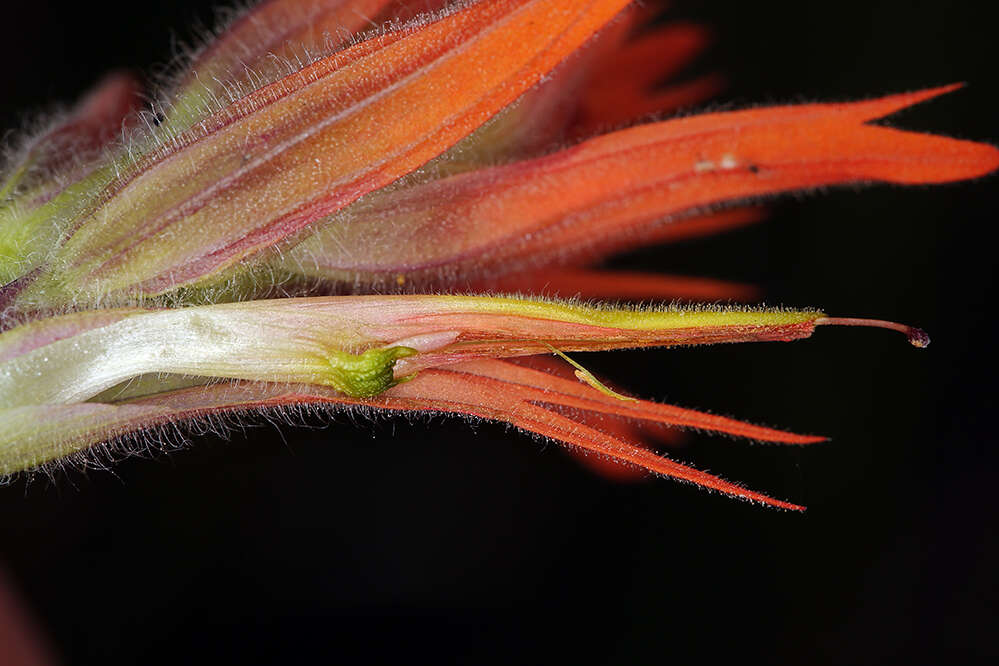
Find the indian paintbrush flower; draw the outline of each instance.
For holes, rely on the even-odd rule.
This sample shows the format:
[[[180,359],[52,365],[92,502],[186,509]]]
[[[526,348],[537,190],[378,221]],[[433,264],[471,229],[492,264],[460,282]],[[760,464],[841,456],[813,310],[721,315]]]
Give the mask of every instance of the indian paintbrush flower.
[[[761,441],[801,445],[823,440],[633,398],[608,388],[567,356],[566,352],[803,338],[823,324],[866,324],[902,330],[917,347],[929,342],[922,331],[887,322],[834,318],[817,311],[723,306],[617,306],[550,298],[551,293],[623,300],[738,300],[753,293],[740,285],[652,275],[602,273],[589,267],[610,253],[746,223],[760,217],[745,201],[776,193],[848,182],[935,183],[978,177],[999,166],[999,151],[987,145],[871,125],[873,121],[956,88],[951,86],[854,103],[761,108],[642,123],[637,120],[702,101],[719,89],[717,77],[659,88],[704,48],[708,35],[696,25],[651,23],[652,13],[625,0],[485,0],[441,5],[405,19],[405,4],[388,0],[269,0],[243,14],[198,51],[148,107],[130,75],[112,75],[63,120],[11,151],[0,184],[0,473],[49,467],[168,424],[292,405],[358,405],[380,410],[444,412],[500,421],[618,462],[773,506],[800,508],[665,458],[643,444],[643,422],[719,432]],[[539,358],[553,353],[573,365]]]

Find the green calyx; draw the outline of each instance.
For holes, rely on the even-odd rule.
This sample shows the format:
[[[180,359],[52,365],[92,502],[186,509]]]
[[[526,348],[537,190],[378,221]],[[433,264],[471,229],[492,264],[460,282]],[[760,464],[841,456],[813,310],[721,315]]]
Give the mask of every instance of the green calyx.
[[[417,354],[417,349],[400,346],[391,347],[370,349],[360,354],[338,351],[330,351],[326,357],[328,367],[324,368],[323,383],[353,398],[365,398],[375,396],[409,378],[397,379],[394,375],[394,367],[397,360]]]

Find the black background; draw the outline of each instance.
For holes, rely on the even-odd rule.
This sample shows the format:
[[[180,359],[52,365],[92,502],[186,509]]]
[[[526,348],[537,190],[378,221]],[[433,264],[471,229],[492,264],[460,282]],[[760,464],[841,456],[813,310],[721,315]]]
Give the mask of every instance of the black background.
[[[404,659],[408,661],[633,663],[762,657],[772,663],[965,662],[999,656],[996,629],[997,582],[995,390],[995,263],[991,232],[999,211],[995,179],[940,187],[844,189],[780,201],[769,223],[719,237],[635,254],[617,264],[750,281],[766,287],[769,303],[820,307],[829,313],[901,320],[927,328],[935,342],[917,351],[896,334],[860,329],[821,330],[807,342],[586,356],[588,366],[641,395],[834,438],[810,449],[780,449],[698,436],[679,456],[700,466],[809,507],[804,516],[768,510],[663,480],[620,486],[591,475],[559,450],[494,425],[339,417],[328,427],[255,427],[226,441],[202,436],[188,450],[152,460],[132,459],[107,472],[0,488],[0,562],[66,663],[280,662],[320,656],[333,661]],[[849,2],[681,2],[676,13],[714,25],[720,41],[701,67],[725,71],[732,84],[714,108],[769,102],[853,99],[965,80],[969,88],[891,119],[895,125],[998,143],[996,17],[972,2]],[[211,23],[210,6],[194,1],[111,5],[34,0],[6,13],[0,29],[0,127],[17,127],[24,112],[75,97],[110,67],[148,70],[170,58],[173,37],[188,37],[193,19]]]

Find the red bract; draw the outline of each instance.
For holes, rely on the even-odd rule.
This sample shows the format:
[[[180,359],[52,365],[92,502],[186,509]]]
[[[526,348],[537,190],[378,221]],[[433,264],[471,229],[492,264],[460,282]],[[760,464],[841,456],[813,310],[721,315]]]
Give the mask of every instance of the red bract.
[[[561,365],[509,358],[571,351],[803,338],[819,324],[870,324],[902,329],[918,347],[927,341],[920,331],[888,323],[828,317],[820,312],[721,307],[617,308],[494,294],[517,292],[618,299],[753,300],[753,287],[679,277],[595,271],[587,265],[614,252],[749,223],[762,217],[757,208],[716,209],[775,193],[846,183],[937,183],[977,177],[999,167],[999,153],[992,146],[871,125],[872,121],[956,88],[949,86],[862,102],[751,109],[626,126],[636,119],[700,101],[719,89],[720,79],[710,75],[681,86],[659,87],[704,49],[710,37],[699,25],[669,24],[647,29],[652,14],[623,0],[495,0],[431,6],[415,19],[404,3],[381,0],[270,0],[245,13],[191,59],[151,110],[136,116],[137,88],[125,77],[110,78],[76,113],[17,152],[0,185],[0,303],[6,308],[0,346],[0,470],[10,473],[59,461],[165,424],[297,404],[358,405],[380,410],[445,412],[496,420],[639,469],[779,507],[799,508],[672,461],[645,448],[647,424],[686,427],[793,445],[821,440],[625,397],[576,366],[574,379]],[[474,297],[417,294],[451,289],[478,292]],[[346,292],[375,295],[299,297]]]

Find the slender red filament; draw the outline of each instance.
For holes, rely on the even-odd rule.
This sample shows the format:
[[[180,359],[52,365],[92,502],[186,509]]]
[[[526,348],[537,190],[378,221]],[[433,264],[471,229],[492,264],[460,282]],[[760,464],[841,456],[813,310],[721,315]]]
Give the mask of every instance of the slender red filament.
[[[883,320],[859,318],[825,317],[815,321],[815,325],[827,325],[858,326],[882,328],[893,330],[903,333],[911,344],[916,347],[923,348],[929,345],[930,339],[927,333],[922,329],[894,322]]]

